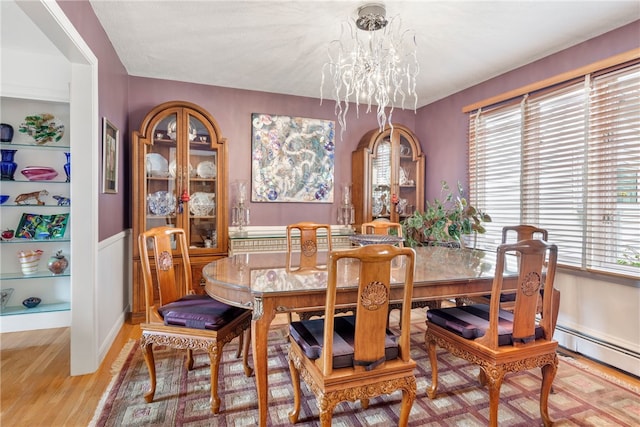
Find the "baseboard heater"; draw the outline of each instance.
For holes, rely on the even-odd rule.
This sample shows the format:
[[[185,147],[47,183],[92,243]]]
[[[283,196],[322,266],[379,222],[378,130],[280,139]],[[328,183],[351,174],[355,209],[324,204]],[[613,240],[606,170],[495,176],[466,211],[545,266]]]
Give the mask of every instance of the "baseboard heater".
[[[557,325],[554,336],[561,346],[594,360],[624,371],[639,378],[640,376],[640,353],[635,351],[609,342],[589,335],[574,329]]]

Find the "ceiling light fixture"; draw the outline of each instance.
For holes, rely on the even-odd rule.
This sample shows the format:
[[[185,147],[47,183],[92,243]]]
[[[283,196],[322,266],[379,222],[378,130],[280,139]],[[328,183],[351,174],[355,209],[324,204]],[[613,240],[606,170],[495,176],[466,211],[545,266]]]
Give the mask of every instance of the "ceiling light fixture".
[[[419,71],[419,65],[417,60],[415,34],[412,30],[402,30],[400,17],[396,16],[387,21],[385,6],[380,4],[368,4],[358,8],[358,19],[342,23],[342,33],[340,39],[332,41],[328,48],[329,61],[322,68],[321,99],[322,103],[326,72],[333,84],[332,94],[336,102],[335,110],[342,134],[346,128],[346,117],[349,107],[349,102],[355,102],[357,114],[359,118],[359,106],[366,104],[368,114],[372,105],[377,105],[377,120],[381,131],[387,124],[392,127],[392,114],[395,106],[400,106],[403,110],[406,97],[412,97],[414,105],[413,110],[417,110],[416,77]]]

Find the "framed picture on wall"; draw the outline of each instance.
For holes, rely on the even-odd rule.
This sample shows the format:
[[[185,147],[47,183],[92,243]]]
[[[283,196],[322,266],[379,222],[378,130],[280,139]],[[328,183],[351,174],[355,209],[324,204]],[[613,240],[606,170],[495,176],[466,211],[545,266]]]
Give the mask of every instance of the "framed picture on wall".
[[[103,177],[103,185],[102,189],[103,193],[110,193],[114,194],[118,192],[118,169],[119,147],[119,130],[105,117],[103,120]]]
[[[252,202],[296,202],[333,203],[334,193],[334,160],[335,144],[334,140],[335,122],[327,120],[254,113],[252,117]]]

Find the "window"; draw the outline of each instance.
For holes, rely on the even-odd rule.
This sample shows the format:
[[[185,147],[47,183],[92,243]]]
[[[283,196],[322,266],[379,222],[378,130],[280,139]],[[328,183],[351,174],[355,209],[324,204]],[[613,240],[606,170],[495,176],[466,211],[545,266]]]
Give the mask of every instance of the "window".
[[[470,114],[469,137],[469,194],[472,204],[491,215],[493,222],[486,225],[487,234],[477,236],[477,247],[493,249],[500,243],[502,226],[521,223],[533,224],[547,229],[551,240],[559,246],[559,263],[580,268],[640,277],[640,63],[624,68],[592,75],[526,96],[516,103],[509,103]]]

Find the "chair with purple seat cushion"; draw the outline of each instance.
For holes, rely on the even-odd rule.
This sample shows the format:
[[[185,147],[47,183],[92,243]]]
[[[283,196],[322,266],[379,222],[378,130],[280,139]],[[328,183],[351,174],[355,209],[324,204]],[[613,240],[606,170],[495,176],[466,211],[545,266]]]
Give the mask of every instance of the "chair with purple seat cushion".
[[[335,251],[330,254],[328,265],[328,281],[324,318],[292,322],[289,328],[290,336],[289,364],[294,391],[294,408],[289,414],[290,422],[297,423],[301,402],[300,379],[302,378],[316,396],[322,426],[331,426],[332,413],[335,406],[343,400],[359,400],[366,410],[370,398],[402,390],[402,402],[398,425],[406,426],[416,392],[416,382],[414,374],[416,363],[411,359],[409,346],[411,313],[409,309],[413,292],[414,250],[385,244],[375,244],[348,250]],[[405,282],[401,289],[403,305],[400,336],[396,336],[386,328],[392,276]],[[347,285],[359,287],[357,300],[345,302],[355,304],[355,316],[334,316],[336,301],[339,297],[339,287]],[[348,262],[359,263],[358,277],[343,277],[342,263]]]
[[[244,371],[247,376],[252,375],[252,370],[248,365],[248,354],[251,319],[251,311],[231,306],[211,298],[207,295],[194,295],[192,289],[192,276],[187,244],[184,230],[170,227],[157,227],[140,234],[138,242],[140,251],[146,302],[146,321],[141,324],[142,335],[140,343],[150,375],[150,387],[144,396],[148,403],[153,401],[156,388],[156,377],[153,344],[187,350],[186,368],[192,371],[194,362],[193,357],[193,350],[201,350],[209,353],[211,377],[211,412],[219,413],[220,399],[218,395],[218,373],[223,346],[235,338],[239,338],[237,357],[243,352]]]
[[[500,389],[505,373],[541,367],[542,373],[542,385],[540,393],[540,412],[545,426],[552,425],[547,406],[548,398],[558,366],[556,351],[558,343],[553,340],[559,294],[553,287],[557,260],[557,246],[541,240],[525,240],[512,244],[503,244],[498,247],[498,251],[490,305],[480,304],[431,310],[427,312],[427,329],[425,337],[432,369],[432,386],[426,391],[431,400],[436,397],[438,378],[436,345],[447,350],[452,354],[480,366],[480,382],[489,387],[489,425],[497,426]],[[499,297],[505,280],[517,280],[513,312],[501,309]],[[505,266],[507,253],[516,255],[509,270],[513,274],[505,275]],[[542,317],[538,316],[538,298],[543,288]]]

